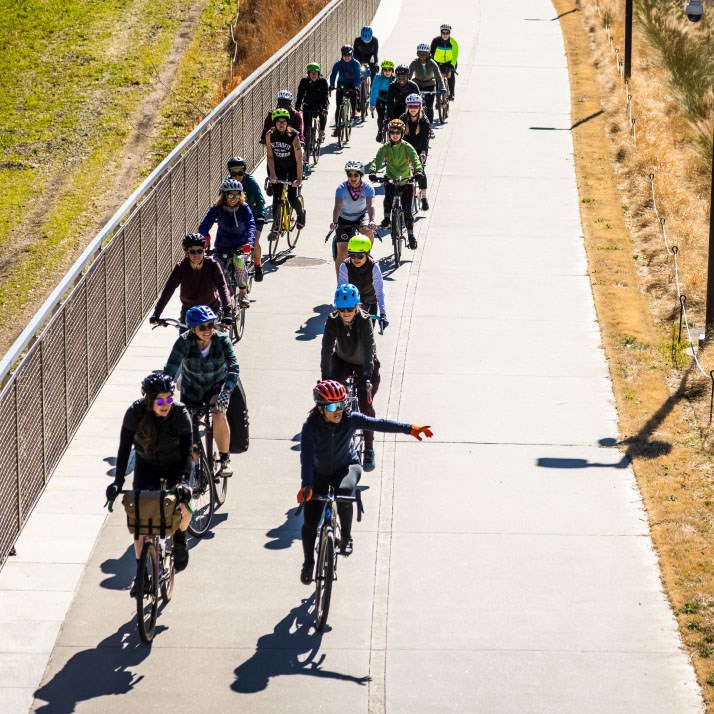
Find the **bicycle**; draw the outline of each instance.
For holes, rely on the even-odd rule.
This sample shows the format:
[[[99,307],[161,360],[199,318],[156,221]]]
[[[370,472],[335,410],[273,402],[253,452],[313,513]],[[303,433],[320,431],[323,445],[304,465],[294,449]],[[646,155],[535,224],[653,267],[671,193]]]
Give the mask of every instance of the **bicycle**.
[[[359,110],[361,118],[361,123],[364,124],[366,119],[369,108],[369,102],[371,87],[371,71],[368,64],[362,64],[362,75],[360,84],[359,105]]]
[[[308,110],[303,106],[303,112],[310,111],[311,115],[310,122],[310,126],[309,139],[305,147],[305,151],[306,159],[305,164],[309,165],[310,157],[313,162],[313,167],[317,165],[320,157],[320,151],[322,143],[320,138],[321,134],[320,123],[320,112]]]
[[[448,117],[449,113],[450,92],[448,91],[443,95],[439,104],[439,114],[440,122],[443,124]],[[443,81],[445,86],[449,88],[449,82],[452,72],[456,74],[455,70],[450,63],[449,63],[439,65]]]
[[[351,374],[346,380],[345,385],[347,396],[345,400],[345,410],[350,412],[354,411],[359,412],[359,400],[357,390],[357,380],[355,374]],[[365,445],[364,444],[364,434],[362,428],[354,431],[351,440],[352,444],[359,459],[359,463],[362,464]]]
[[[393,246],[394,264],[396,268],[401,264],[402,244],[406,242],[406,226],[400,190],[400,185],[405,181],[405,177],[399,177],[395,179],[390,179],[386,177],[377,177],[376,182],[385,184],[385,186],[392,186],[394,190],[393,202],[390,217],[390,230]],[[409,177],[406,181],[412,185],[412,194],[415,195],[413,177]]]
[[[342,100],[337,115],[337,120],[336,124],[338,148],[342,148],[349,140],[351,134],[352,120],[352,107],[350,97],[355,94],[356,89],[342,89]]]
[[[435,95],[435,101],[440,125],[443,125],[448,115],[448,94],[443,91],[441,92],[435,89],[436,90],[421,90],[421,95]]]
[[[240,287],[237,278],[235,260],[235,256],[239,251],[233,250],[220,250],[215,252],[222,264],[226,266],[227,282],[230,293],[234,318],[229,327],[229,337],[234,344],[241,340],[244,333],[246,312],[247,308],[241,306],[239,298]],[[246,284],[246,295],[249,295],[252,290],[255,272],[255,268],[252,250],[245,252],[240,249],[240,256],[244,263],[244,269]]]
[[[158,608],[159,593],[165,605],[172,599],[175,581],[175,571],[172,532],[167,535],[156,534],[139,536],[144,540],[138,564],[135,583],[138,630],[142,641],[148,645],[154,637]],[[162,479],[161,499],[163,502],[164,494],[176,493],[174,489],[169,491],[164,489],[165,483]],[[141,491],[121,490],[116,495],[132,493],[140,495]],[[113,512],[114,501],[108,501],[108,511]],[[166,524],[162,523],[162,532],[165,532]],[[173,514],[169,514],[169,523]],[[175,508],[179,507],[176,501]]]
[[[350,472],[339,485],[338,490],[349,491],[351,495],[336,494],[331,484],[326,495],[313,495],[313,499],[324,502],[322,514],[317,529],[315,569],[315,629],[322,632],[327,622],[332,592],[332,584],[336,580],[338,548],[341,541],[341,533],[337,516],[337,502],[357,502],[357,521],[361,521],[363,509],[353,474]],[[304,500],[296,510],[296,516],[300,515],[304,506]]]
[[[192,420],[194,437],[194,448],[195,460],[191,485],[195,495],[196,506],[200,506],[200,511],[195,508],[188,530],[196,537],[202,537],[207,532],[216,508],[224,504],[227,496],[228,477],[223,476],[220,462],[216,457],[211,410],[212,404],[187,405]],[[203,429],[203,439],[201,439],[201,429]]]
[[[278,252],[277,247],[279,240],[282,235],[286,235],[287,242],[290,250],[294,249],[297,244],[301,229],[297,225],[297,213],[293,207],[289,204],[287,196],[287,191],[292,182],[285,180],[277,180],[275,185],[281,185],[282,189],[276,215],[273,216],[271,229],[268,235],[268,245],[269,259],[274,260]],[[304,212],[304,199],[300,193],[299,199]]]

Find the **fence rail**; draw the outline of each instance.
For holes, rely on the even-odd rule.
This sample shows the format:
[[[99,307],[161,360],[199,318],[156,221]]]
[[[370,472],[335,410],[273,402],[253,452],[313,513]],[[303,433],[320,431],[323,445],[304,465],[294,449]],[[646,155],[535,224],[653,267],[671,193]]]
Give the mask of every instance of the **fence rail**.
[[[210,204],[225,173],[225,160],[233,154],[243,155],[253,167],[262,158],[263,150],[257,140],[266,112],[274,106],[275,93],[282,88],[296,89],[308,61],[316,61],[326,68],[338,57],[340,45],[352,40],[377,9],[380,0],[333,0],[304,30],[250,76],[189,134],[136,190],[90,244],[0,363],[0,379],[7,379],[0,395],[0,441],[5,447],[0,474],[0,490],[6,497],[0,516],[0,568],[7,557],[21,529],[93,401],[156,300],[158,292],[181,253],[179,237],[194,230]]]

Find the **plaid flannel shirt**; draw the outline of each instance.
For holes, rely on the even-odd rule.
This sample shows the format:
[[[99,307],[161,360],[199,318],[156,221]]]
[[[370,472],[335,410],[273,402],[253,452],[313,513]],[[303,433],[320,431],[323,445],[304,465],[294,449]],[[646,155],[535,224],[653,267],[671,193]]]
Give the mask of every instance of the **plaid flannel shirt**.
[[[223,384],[224,390],[232,390],[236,385],[239,374],[239,368],[233,347],[229,338],[226,334],[213,333],[210,350],[206,358],[202,356],[197,344],[197,338],[193,333],[187,332],[176,340],[163,371],[174,378],[180,367],[182,372],[181,399],[191,403],[201,403],[206,393],[215,385]]]

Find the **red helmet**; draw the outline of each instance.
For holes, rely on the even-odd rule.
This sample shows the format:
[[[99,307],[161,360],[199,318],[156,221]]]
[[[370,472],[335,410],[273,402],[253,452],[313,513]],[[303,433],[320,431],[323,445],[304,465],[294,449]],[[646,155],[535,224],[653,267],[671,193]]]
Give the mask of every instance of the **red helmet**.
[[[313,396],[316,403],[321,405],[343,401],[346,397],[346,391],[344,386],[339,382],[332,380],[322,380],[313,388]]]

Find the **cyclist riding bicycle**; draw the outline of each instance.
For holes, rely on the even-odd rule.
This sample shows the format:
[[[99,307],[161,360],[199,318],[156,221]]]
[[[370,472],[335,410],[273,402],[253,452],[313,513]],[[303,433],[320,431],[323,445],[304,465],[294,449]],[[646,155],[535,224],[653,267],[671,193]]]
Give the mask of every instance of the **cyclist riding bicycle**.
[[[266,136],[267,164],[270,184],[275,184],[277,180],[290,181],[287,197],[290,204],[295,210],[297,214],[297,227],[301,229],[305,227],[306,215],[298,194],[303,178],[303,154],[299,136],[295,129],[288,126],[289,112],[284,109],[277,109],[272,112],[274,126]],[[281,199],[281,190],[272,192],[273,206],[273,216],[277,216],[277,208]]]
[[[160,490],[161,479],[165,479],[167,487],[177,491],[182,517],[179,528],[173,535],[174,559],[175,571],[180,572],[186,568],[189,557],[186,540],[186,532],[192,516],[184,504],[190,501],[192,493],[189,484],[192,462],[192,432],[191,419],[185,406],[174,400],[175,383],[170,375],[159,372],[153,372],[143,379],[141,387],[143,397],[133,402],[126,412],[123,419],[116,462],[114,481],[106,489],[105,494],[107,501],[114,501],[124,485],[131,449],[135,450],[133,490]],[[140,537],[134,540],[135,556],[138,564],[144,539]],[[136,594],[134,582],[131,592],[133,598]]]
[[[329,91],[331,92],[337,89],[336,99],[335,126],[332,136],[338,136],[337,126],[339,113],[344,94],[348,91],[352,112],[352,119],[357,116],[357,100],[359,95],[361,79],[361,64],[353,56],[353,47],[345,44],[341,49],[342,58],[333,65],[329,81]]]
[[[350,283],[337,286],[334,297],[335,311],[329,314],[325,322],[321,350],[321,379],[333,379],[343,383],[352,375],[356,376],[359,407],[361,412],[370,416],[375,416],[373,400],[378,390],[381,379],[380,374],[380,363],[376,354],[376,347],[371,318],[360,306],[361,299],[358,289]],[[364,467],[365,471],[371,471],[375,468],[374,435],[369,430],[365,434]]]
[[[355,58],[360,64],[369,66],[372,80],[379,69],[379,61],[378,57],[379,45],[378,39],[374,37],[372,28],[368,26],[363,26],[359,37],[356,37],[353,43],[353,53]]]
[[[230,429],[226,416],[231,394],[239,379],[239,368],[230,338],[227,334],[215,332],[216,314],[208,306],[196,306],[186,312],[186,323],[189,329],[176,340],[163,371],[173,379],[181,369],[181,397],[187,407],[212,404],[214,438],[219,451],[222,476],[228,477],[233,475],[229,457]]]
[[[376,108],[377,116],[378,132],[376,140],[381,143],[384,141],[384,125],[387,106],[387,97],[389,87],[394,80],[394,62],[390,60],[386,59],[381,62],[381,72],[375,76],[372,82],[370,98],[370,111],[373,116]]]
[[[432,56],[444,74],[448,74],[449,99],[453,101],[455,98],[455,77],[459,51],[458,44],[451,36],[451,25],[445,23],[440,26],[440,35],[433,39],[430,46],[430,51]]]
[[[410,77],[419,87],[420,92],[437,92],[439,96],[445,94],[446,90],[439,66],[430,55],[430,48],[428,44],[422,43],[417,46],[417,58],[409,64]],[[434,94],[426,93],[424,97],[426,115],[430,123],[434,123]]]
[[[409,79],[409,68],[403,64],[396,66],[395,73],[396,80],[390,84],[387,94],[387,118],[391,120],[399,118],[406,110],[406,97],[412,94],[419,94],[419,88],[415,82]]]
[[[260,242],[260,237],[266,221],[266,209],[265,200],[260,185],[253,175],[247,172],[247,162],[243,157],[235,156],[228,159],[227,166],[230,177],[242,183],[245,194],[246,202],[250,208],[254,218],[256,228],[253,248],[255,272],[254,277],[256,282],[263,281],[262,253]]]
[[[433,435],[429,425],[420,426],[383,419],[372,418],[357,412],[345,411],[346,390],[342,384],[333,380],[321,380],[313,389],[314,408],[310,411],[301,431],[301,487],[297,495],[298,503],[304,503],[304,518],[301,532],[304,560],[301,568],[300,581],[307,586],[312,581],[316,533],[323,507],[320,501],[312,500],[313,494],[324,495],[331,484],[339,494],[339,486],[346,476],[352,475],[355,483],[360,481],[362,470],[358,456],[352,443],[352,435],[359,429],[389,433],[401,433],[410,435],[421,441],[423,435],[430,439]],[[352,536],[353,502],[338,501],[337,508],[341,529],[340,553],[348,557],[353,551],[354,545]]]
[[[420,190],[421,206],[425,212],[430,208],[426,197],[427,181],[425,166],[429,150],[429,143],[431,135],[431,125],[423,110],[422,97],[417,93],[406,98],[407,110],[401,118],[405,125],[404,140],[413,146],[419,157],[422,164],[422,173],[417,178],[417,184]]]
[[[373,199],[375,195],[375,189],[369,181],[364,180],[364,170],[361,162],[350,160],[345,165],[347,180],[341,183],[336,190],[332,221],[329,228],[336,231],[336,246],[335,267],[338,274],[340,266],[347,256],[347,245],[354,230],[367,237],[367,241],[371,247],[375,230]]]
[[[329,88],[326,78],[321,75],[321,68],[319,64],[312,62],[307,64],[307,76],[300,80],[297,93],[296,107],[302,111],[304,127],[305,145],[310,145],[311,135],[312,117],[318,115],[320,130],[319,141],[324,143],[327,117],[329,106]]]
[[[282,89],[277,92],[275,109],[283,109],[289,112],[288,125],[297,131],[300,140],[304,145],[304,124],[302,114],[292,106],[293,96],[291,91],[286,89]],[[261,135],[259,140],[261,144],[265,144],[267,135],[274,125],[274,119],[272,115],[275,110],[271,110],[266,115]]]
[[[214,254],[228,280],[228,267],[219,256],[223,252],[233,253],[233,260],[236,272],[236,280],[239,290],[238,300],[243,309],[251,306],[246,293],[248,285],[244,254],[252,251],[255,240],[255,221],[251,210],[247,204],[242,184],[235,179],[227,178],[221,183],[219,196],[215,204],[207,212],[199,227],[199,232],[208,238],[210,229],[214,224],[218,223]]]
[[[395,180],[402,177],[399,188],[408,236],[408,244],[410,249],[417,249],[417,242],[413,232],[414,221],[412,209],[413,186],[409,181],[409,177],[413,176],[417,182],[421,181],[423,169],[420,159],[412,145],[403,140],[405,125],[401,119],[396,119],[389,122],[387,129],[389,140],[380,147],[375,158],[369,167],[371,181],[377,181],[376,172],[380,170],[383,164],[386,165],[386,178]],[[388,227],[390,223],[390,216],[396,187],[387,183],[385,192],[384,207],[384,218],[380,224],[383,229]]]
[[[338,285],[351,284],[357,288],[360,295],[361,303],[369,314],[377,316],[381,319],[383,328],[388,325],[385,303],[383,277],[379,263],[370,256],[371,244],[369,239],[361,236],[353,236],[347,244],[348,258],[339,266],[338,279]]]

